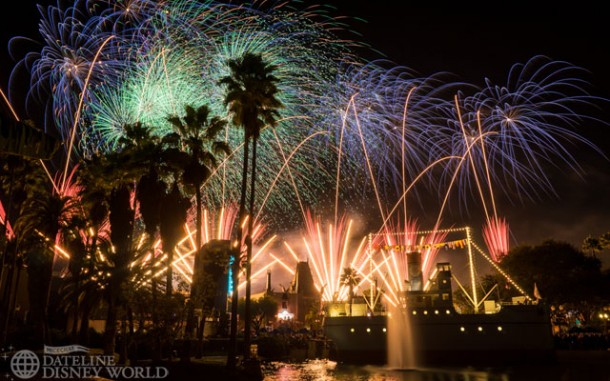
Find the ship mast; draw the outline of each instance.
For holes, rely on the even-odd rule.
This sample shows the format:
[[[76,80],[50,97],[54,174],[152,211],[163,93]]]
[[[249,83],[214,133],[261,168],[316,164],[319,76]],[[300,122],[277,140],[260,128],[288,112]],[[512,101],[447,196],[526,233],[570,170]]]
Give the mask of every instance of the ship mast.
[[[478,314],[479,306],[476,285],[475,271],[474,264],[474,260],[471,242],[471,234],[470,227],[467,226],[465,229],[466,233],[466,237],[468,250],[469,264],[470,271],[472,292],[474,312]]]

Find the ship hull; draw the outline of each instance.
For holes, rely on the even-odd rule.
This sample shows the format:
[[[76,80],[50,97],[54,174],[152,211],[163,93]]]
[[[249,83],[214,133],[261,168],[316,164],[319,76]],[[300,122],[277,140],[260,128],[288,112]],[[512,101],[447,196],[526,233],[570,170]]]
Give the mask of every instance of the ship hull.
[[[405,316],[353,316],[326,317],[324,324],[325,334],[333,342],[335,350],[335,359],[344,362],[379,364],[388,362],[388,336],[393,337],[392,343],[410,341],[414,344],[408,350],[413,351],[418,365],[478,365],[510,364],[518,362],[545,362],[554,360],[553,341],[549,316],[543,305],[517,305],[504,307],[500,312],[492,314],[458,314],[453,308],[433,309],[410,309],[407,322],[411,328],[409,336],[403,329],[397,329],[392,319],[405,319]]]
[[[387,357],[387,321],[386,316],[338,316],[336,317],[327,317],[324,321],[324,328],[325,336],[330,339],[332,343],[330,355],[331,359],[349,363],[382,364],[386,363]]]

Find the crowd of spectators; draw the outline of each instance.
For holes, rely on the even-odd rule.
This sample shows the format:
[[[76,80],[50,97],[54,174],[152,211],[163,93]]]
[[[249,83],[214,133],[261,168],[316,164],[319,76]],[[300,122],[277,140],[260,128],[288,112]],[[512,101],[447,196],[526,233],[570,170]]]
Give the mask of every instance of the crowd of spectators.
[[[608,328],[608,322],[603,320],[590,318],[578,310],[551,308],[551,323],[552,323],[555,348],[561,350],[610,350],[610,336]]]

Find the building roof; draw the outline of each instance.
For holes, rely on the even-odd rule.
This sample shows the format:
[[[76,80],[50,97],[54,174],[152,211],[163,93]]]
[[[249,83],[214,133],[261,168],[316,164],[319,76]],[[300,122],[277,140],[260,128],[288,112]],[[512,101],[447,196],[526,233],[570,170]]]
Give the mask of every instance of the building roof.
[[[320,294],[316,289],[308,262],[298,262],[297,264],[293,282],[292,281],[290,292],[302,294],[308,296],[314,296]]]

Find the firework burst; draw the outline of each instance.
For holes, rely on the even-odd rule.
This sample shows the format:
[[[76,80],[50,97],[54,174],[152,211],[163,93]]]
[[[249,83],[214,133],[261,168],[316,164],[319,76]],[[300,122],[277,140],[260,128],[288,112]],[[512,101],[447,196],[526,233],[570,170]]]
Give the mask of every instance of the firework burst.
[[[547,169],[560,162],[577,171],[581,170],[568,147],[580,143],[598,152],[598,147],[571,129],[581,123],[594,119],[578,113],[579,109],[592,104],[596,99],[585,91],[586,82],[580,77],[582,70],[565,62],[552,61],[545,57],[538,56],[523,64],[513,65],[505,85],[495,85],[487,79],[485,87],[476,93],[468,96],[458,92],[453,101],[453,107],[447,108],[446,127],[434,133],[445,154],[465,158],[447,166],[441,178],[445,184],[456,184],[463,206],[468,198],[475,195],[483,202],[495,199],[492,184],[498,192],[510,197],[521,197],[534,198],[540,189],[553,190]],[[427,139],[435,139],[431,131],[423,131]],[[495,213],[485,211],[486,217]]]
[[[312,266],[315,287],[321,292],[323,301],[344,301],[348,299],[347,288],[341,283],[341,277],[344,269],[349,268],[353,269],[355,273],[366,278],[368,273],[367,260],[365,247],[366,237],[355,247],[350,246],[354,237],[352,232],[353,220],[348,221],[346,216],[341,217],[337,224],[322,224],[319,218],[313,217],[310,212],[306,211],[305,219],[306,227],[305,233],[302,239],[308,261]],[[290,244],[284,243],[295,259],[299,259]]]
[[[490,218],[483,227],[483,237],[491,257],[495,262],[499,262],[509,251],[509,226],[504,218]]]

